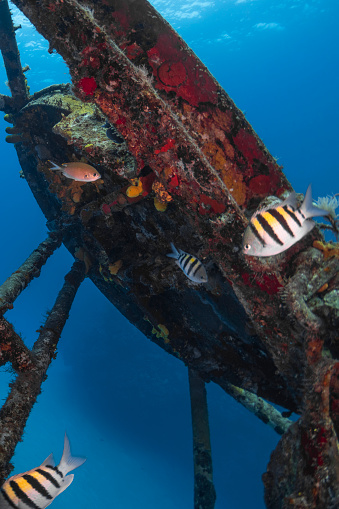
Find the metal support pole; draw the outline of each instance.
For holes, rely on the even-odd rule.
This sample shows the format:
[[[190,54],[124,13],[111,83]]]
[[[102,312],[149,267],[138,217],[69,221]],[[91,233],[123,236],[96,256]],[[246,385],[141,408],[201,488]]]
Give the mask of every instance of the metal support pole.
[[[26,347],[20,335],[15,332],[13,327],[3,316],[0,320],[0,367],[8,362],[11,362],[13,369],[18,372],[29,371],[34,365],[34,361],[30,349]]]
[[[188,368],[192,419],[193,441],[194,469],[194,509],[214,509],[216,494],[213,482],[211,449],[207,402],[205,384],[195,371]]]
[[[287,418],[284,418],[280,412],[272,405],[257,395],[251,392],[228,383],[224,382],[221,385],[223,389],[239,403],[261,420],[263,423],[267,424],[275,430],[278,434],[283,435],[289,428],[293,422]]]
[[[8,81],[12,96],[13,104],[17,110],[24,106],[24,104],[28,101],[29,93],[21,63],[18,47],[16,42],[15,31],[12,20],[7,0],[0,0],[0,46],[8,78]],[[7,103],[7,108],[5,111],[9,108]]]
[[[3,315],[7,310],[12,308],[15,300],[28,285],[32,279],[39,276],[41,267],[45,264],[50,255],[60,246],[62,239],[62,234],[58,232],[56,233],[51,233],[48,238],[39,245],[19,268],[4,282],[0,288],[0,315]]]
[[[29,371],[20,373],[16,379],[11,385],[11,391],[0,411],[0,486],[13,467],[9,462],[14,453],[16,445],[21,439],[28,417],[37,398],[41,391],[42,382],[46,379],[46,373],[51,361],[55,357],[57,345],[62,331],[68,317],[70,309],[77,291],[85,275],[85,268],[83,262],[76,260],[73,265],[71,270],[65,277],[65,282],[58,296],[50,314],[44,325],[32,351],[35,359],[35,367]]]

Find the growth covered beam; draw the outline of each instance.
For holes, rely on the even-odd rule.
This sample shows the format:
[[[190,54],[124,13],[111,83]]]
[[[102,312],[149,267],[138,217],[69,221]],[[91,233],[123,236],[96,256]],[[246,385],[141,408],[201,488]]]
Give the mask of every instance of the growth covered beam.
[[[0,410],[0,486],[13,468],[9,462],[14,453],[16,445],[20,441],[29,415],[41,390],[41,386],[46,377],[46,373],[51,362],[55,356],[59,339],[69,314],[76,293],[85,275],[84,265],[81,261],[77,260],[70,271],[65,277],[65,282],[58,295],[54,305],[45,323],[41,328],[39,336],[34,345],[30,356],[31,364],[27,370],[22,370],[11,384],[9,395]]]

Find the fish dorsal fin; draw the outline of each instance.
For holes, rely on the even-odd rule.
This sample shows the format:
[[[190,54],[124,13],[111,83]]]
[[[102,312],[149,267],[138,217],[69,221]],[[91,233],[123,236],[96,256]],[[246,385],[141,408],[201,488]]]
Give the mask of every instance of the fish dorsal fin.
[[[285,200],[281,202],[280,206],[282,206],[282,207],[287,205],[288,206],[295,210],[297,209],[297,196],[295,192],[294,191],[290,193],[290,194]]]
[[[252,213],[251,220],[255,219],[257,215],[264,213],[268,211],[276,208],[285,204],[285,203],[289,198],[289,197],[283,202],[278,198],[274,196],[270,196],[272,197],[269,197],[269,203],[264,204],[262,201],[258,208],[253,214]]]
[[[44,461],[41,465],[41,467],[47,466],[48,465],[54,467],[55,465],[54,457],[52,452]]]

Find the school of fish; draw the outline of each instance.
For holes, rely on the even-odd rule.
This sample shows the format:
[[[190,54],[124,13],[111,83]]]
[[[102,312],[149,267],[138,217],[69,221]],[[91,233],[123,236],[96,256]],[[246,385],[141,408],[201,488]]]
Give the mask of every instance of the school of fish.
[[[57,496],[61,494],[73,481],[74,474],[66,475],[71,471],[82,465],[86,460],[86,458],[76,457],[71,456],[69,440],[65,433],[63,454],[59,466],[55,466],[53,454],[50,454],[42,464],[36,468],[23,473],[12,476],[4,483],[0,490],[0,509],[43,509],[49,506]]]

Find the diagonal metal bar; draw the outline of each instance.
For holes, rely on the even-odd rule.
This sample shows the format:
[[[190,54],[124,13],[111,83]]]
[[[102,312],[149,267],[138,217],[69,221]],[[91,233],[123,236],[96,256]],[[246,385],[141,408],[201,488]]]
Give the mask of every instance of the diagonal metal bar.
[[[41,267],[44,265],[49,257],[61,244],[62,236],[60,232],[54,233],[54,232],[49,235],[47,239],[40,244],[31,254],[21,266],[4,282],[0,288],[0,315],[3,315],[7,310],[12,308],[15,300],[28,285],[32,279],[39,276]]]
[[[284,418],[280,412],[273,406],[255,394],[226,382],[221,384],[222,388],[239,403],[261,420],[263,423],[267,424],[275,430],[278,434],[283,435],[289,428],[293,422],[287,418]]]
[[[35,357],[35,367],[28,372],[20,373],[16,379],[11,385],[11,390],[5,402],[0,411],[0,486],[13,467],[9,462],[14,453],[16,445],[21,439],[27,420],[34,404],[41,391],[41,384],[46,378],[46,373],[51,361],[55,357],[57,345],[78,288],[85,276],[85,268],[83,262],[76,260],[70,271],[65,277],[65,282],[57,297],[56,301],[48,318],[33,348],[33,353]]]
[[[34,363],[31,351],[27,348],[19,334],[16,333],[12,325],[3,316],[0,320],[0,367],[8,362],[11,362],[12,366],[17,372],[21,372],[29,370],[33,367]]]

